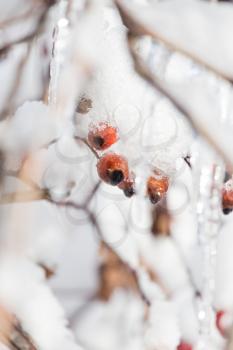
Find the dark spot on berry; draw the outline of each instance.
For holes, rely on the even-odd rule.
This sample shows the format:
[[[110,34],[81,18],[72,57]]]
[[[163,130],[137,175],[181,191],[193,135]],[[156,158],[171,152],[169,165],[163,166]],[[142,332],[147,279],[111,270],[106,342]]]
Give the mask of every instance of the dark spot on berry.
[[[129,188],[123,190],[124,193],[126,197],[130,198],[131,197],[135,194],[135,189],[133,187],[129,187]]]
[[[109,174],[110,183],[113,185],[118,185],[122,180],[123,182],[124,176],[124,175],[122,171],[123,170],[112,170],[114,171],[109,171],[109,172],[108,176]]]
[[[149,194],[149,197],[152,204],[154,204],[158,203],[161,199],[161,195],[158,193],[154,194],[156,193],[151,194],[153,193]]]
[[[227,215],[232,212],[233,209],[229,208],[224,208],[223,210],[223,214],[226,215]]]
[[[98,148],[102,147],[104,143],[104,139],[100,136],[95,136],[93,139],[94,145]]]

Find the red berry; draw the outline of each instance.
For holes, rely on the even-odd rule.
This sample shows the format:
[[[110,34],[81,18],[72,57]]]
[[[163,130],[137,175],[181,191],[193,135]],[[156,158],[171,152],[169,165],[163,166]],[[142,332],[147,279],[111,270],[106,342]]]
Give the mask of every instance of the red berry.
[[[231,179],[225,183],[222,192],[222,206],[224,214],[229,214],[233,209],[233,188],[232,179]]]
[[[167,176],[161,174],[155,173],[155,175],[149,177],[147,181],[147,193],[152,203],[155,204],[161,200],[166,193],[168,189],[169,185],[169,181]]]
[[[127,178],[118,185],[119,188],[122,189],[126,197],[132,197],[135,193],[135,176],[132,172]]]
[[[91,124],[88,135],[88,141],[89,143],[94,149],[99,150],[104,150],[108,148],[115,143],[118,139],[118,134],[117,129],[106,122],[101,122],[97,124]]]
[[[103,155],[99,160],[97,164],[97,171],[100,178],[105,182],[114,186],[118,185],[126,179],[128,178],[129,174],[128,163],[126,159],[122,156],[114,153],[110,153]]]
[[[225,314],[225,312],[221,310],[217,312],[216,315],[216,326],[223,337],[226,335],[225,332],[225,331],[221,323],[222,323],[222,318]]]
[[[183,342],[181,342],[177,348],[177,350],[192,350],[192,346],[190,344]]]

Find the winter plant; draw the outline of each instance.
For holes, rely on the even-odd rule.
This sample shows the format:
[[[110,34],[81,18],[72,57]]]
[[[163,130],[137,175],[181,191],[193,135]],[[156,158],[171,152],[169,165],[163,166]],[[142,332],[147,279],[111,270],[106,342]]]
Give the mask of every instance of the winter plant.
[[[0,350],[233,350],[233,156],[233,43],[233,6],[232,1],[182,0],[0,0],[0,205]]]

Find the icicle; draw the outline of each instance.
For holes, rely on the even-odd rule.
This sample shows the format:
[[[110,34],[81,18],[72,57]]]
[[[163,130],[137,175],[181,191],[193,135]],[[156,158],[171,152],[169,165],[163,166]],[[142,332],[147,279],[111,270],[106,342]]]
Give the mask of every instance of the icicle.
[[[198,146],[198,151],[195,155],[196,160],[194,168],[196,167],[194,176],[196,177],[198,190],[197,207],[198,235],[203,260],[202,269],[202,287],[200,299],[198,305],[198,311],[199,331],[200,337],[197,346],[197,350],[209,350],[209,346],[211,339],[212,328],[214,321],[213,301],[215,286],[215,271],[217,248],[217,238],[221,225],[221,192],[224,176],[224,168],[222,165],[220,160],[211,152],[207,146],[201,142]]]
[[[54,30],[53,37],[53,42],[52,57],[50,67],[50,83],[49,88],[48,101],[50,105],[56,105],[57,99],[57,91],[61,68],[64,62],[67,44],[67,40],[69,33],[69,22],[66,16],[66,12],[68,5],[68,0],[60,0],[59,9],[58,20]]]
[[[197,350],[209,350],[211,341],[211,335],[215,321],[215,313],[213,309],[213,302],[215,290],[215,273],[217,249],[217,237],[222,225],[221,219],[222,213],[222,190],[225,174],[225,167],[222,161],[209,148],[204,142],[198,142],[198,150],[194,157],[194,163],[197,171],[193,174],[198,182],[197,216],[198,224],[199,243],[202,249],[203,259],[203,278],[202,291],[198,306],[199,336],[199,341],[197,345]],[[219,101],[219,117],[222,123],[230,125],[232,121],[230,104],[231,96],[231,89],[229,84],[216,77],[212,77],[212,82],[213,86],[216,90]]]

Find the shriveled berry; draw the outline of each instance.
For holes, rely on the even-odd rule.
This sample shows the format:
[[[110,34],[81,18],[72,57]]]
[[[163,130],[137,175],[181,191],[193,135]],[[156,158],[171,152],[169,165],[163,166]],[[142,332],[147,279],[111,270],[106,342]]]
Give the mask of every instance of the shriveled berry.
[[[192,346],[189,344],[185,342],[181,342],[177,348],[177,350],[192,350]]]
[[[131,197],[135,194],[135,189],[133,187],[129,187],[123,190],[123,191],[126,197],[130,198]]]
[[[127,178],[117,186],[121,189],[122,189],[126,197],[132,197],[135,193],[135,177],[133,173],[131,173],[128,178]]]
[[[90,129],[89,127],[88,140],[89,143],[94,149],[99,150],[104,150],[108,148],[115,143],[118,139],[118,134],[117,129],[106,122],[101,122],[97,124],[91,124]]]
[[[100,178],[105,182],[114,186],[118,185],[127,178],[129,174],[128,163],[126,159],[122,156],[118,154],[113,153],[110,153],[106,154],[100,158],[97,164],[97,171]]]
[[[163,175],[159,174],[155,174],[155,175],[149,177],[147,181],[147,193],[152,204],[156,204],[157,203],[163,198],[167,191],[169,186],[169,181],[167,177]]]

